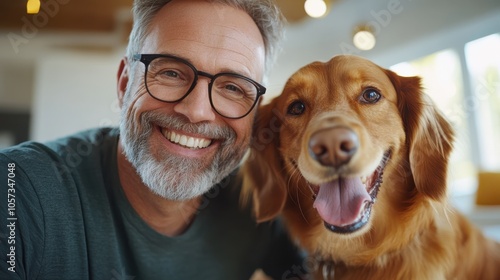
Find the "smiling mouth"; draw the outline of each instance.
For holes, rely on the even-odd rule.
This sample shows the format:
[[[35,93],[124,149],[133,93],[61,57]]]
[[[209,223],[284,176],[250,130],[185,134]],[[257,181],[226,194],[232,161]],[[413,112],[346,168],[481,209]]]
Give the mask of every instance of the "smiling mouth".
[[[171,131],[165,128],[161,128],[161,132],[165,138],[171,142],[172,143],[177,144],[186,148],[195,149],[200,149],[207,148],[212,143],[212,139],[203,138],[199,138],[181,134],[178,132]]]
[[[346,234],[352,233],[360,229],[368,223],[371,214],[372,208],[375,202],[382,182],[383,172],[391,156],[391,152],[387,150],[378,166],[369,176],[357,177],[340,177],[325,183],[317,185],[310,185],[313,196],[314,202],[313,206],[318,212],[323,221],[326,228],[335,233]]]

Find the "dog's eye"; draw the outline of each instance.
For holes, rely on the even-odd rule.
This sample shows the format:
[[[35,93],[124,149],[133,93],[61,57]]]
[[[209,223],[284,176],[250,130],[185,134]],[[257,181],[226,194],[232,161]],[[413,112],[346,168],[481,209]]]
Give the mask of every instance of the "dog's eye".
[[[287,113],[291,115],[301,115],[305,110],[305,104],[300,101],[295,101],[291,103],[288,108]]]
[[[381,94],[376,90],[372,88],[368,88],[370,89],[366,89],[362,94],[360,101],[364,103],[368,103],[372,104],[377,102],[380,100],[381,96]]]

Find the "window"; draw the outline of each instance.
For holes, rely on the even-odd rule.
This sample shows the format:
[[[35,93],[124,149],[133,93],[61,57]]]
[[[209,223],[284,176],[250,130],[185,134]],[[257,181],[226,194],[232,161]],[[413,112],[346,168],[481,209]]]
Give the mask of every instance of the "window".
[[[483,170],[500,170],[500,34],[495,34],[470,42],[465,45],[465,57],[470,77],[471,89],[471,96],[467,97],[466,103],[475,116],[474,120],[478,137],[479,168]]]
[[[454,149],[450,161],[449,172],[451,187],[451,193],[456,196],[471,194],[475,192],[477,185],[477,171],[500,171],[500,34],[494,34],[467,43],[456,49],[446,49],[413,61],[400,63],[390,68],[402,76],[412,76],[417,75],[423,78],[424,91],[430,96],[452,124],[457,134]]]
[[[471,193],[475,191],[475,187],[476,169],[472,158],[470,132],[465,104],[464,92],[462,80],[462,73],[459,56],[455,50],[447,49],[410,62],[406,62],[395,65],[390,68],[397,73],[404,76],[421,76],[423,85],[424,92],[429,95],[451,123],[455,130],[456,136],[454,147],[449,164],[449,180],[451,184],[451,191],[455,194]]]

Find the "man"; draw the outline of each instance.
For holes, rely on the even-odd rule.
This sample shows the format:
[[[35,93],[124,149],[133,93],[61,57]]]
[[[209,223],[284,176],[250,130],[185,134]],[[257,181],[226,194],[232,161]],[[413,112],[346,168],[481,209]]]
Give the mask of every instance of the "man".
[[[280,14],[270,1],[138,0],[134,3],[134,24],[126,57],[121,62],[118,73],[118,95],[122,110],[120,129],[103,129],[88,131],[49,143],[26,143],[0,152],[1,203],[0,218],[8,225],[2,227],[1,252],[2,265],[0,279],[247,279],[260,267],[269,275],[280,279],[298,264],[297,253],[275,223],[256,225],[248,211],[238,208],[238,182],[233,173],[249,145],[256,104],[266,89],[261,85],[281,29]]]

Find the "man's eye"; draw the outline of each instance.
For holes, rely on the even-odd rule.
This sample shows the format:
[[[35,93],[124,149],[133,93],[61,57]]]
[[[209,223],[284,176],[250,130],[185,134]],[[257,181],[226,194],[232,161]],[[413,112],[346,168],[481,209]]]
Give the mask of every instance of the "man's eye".
[[[175,71],[171,70],[167,70],[160,72],[160,75],[163,76],[173,78],[177,78],[179,77],[179,73]]]
[[[225,90],[237,92],[242,92],[242,90],[237,86],[233,84],[229,84],[225,86]]]

